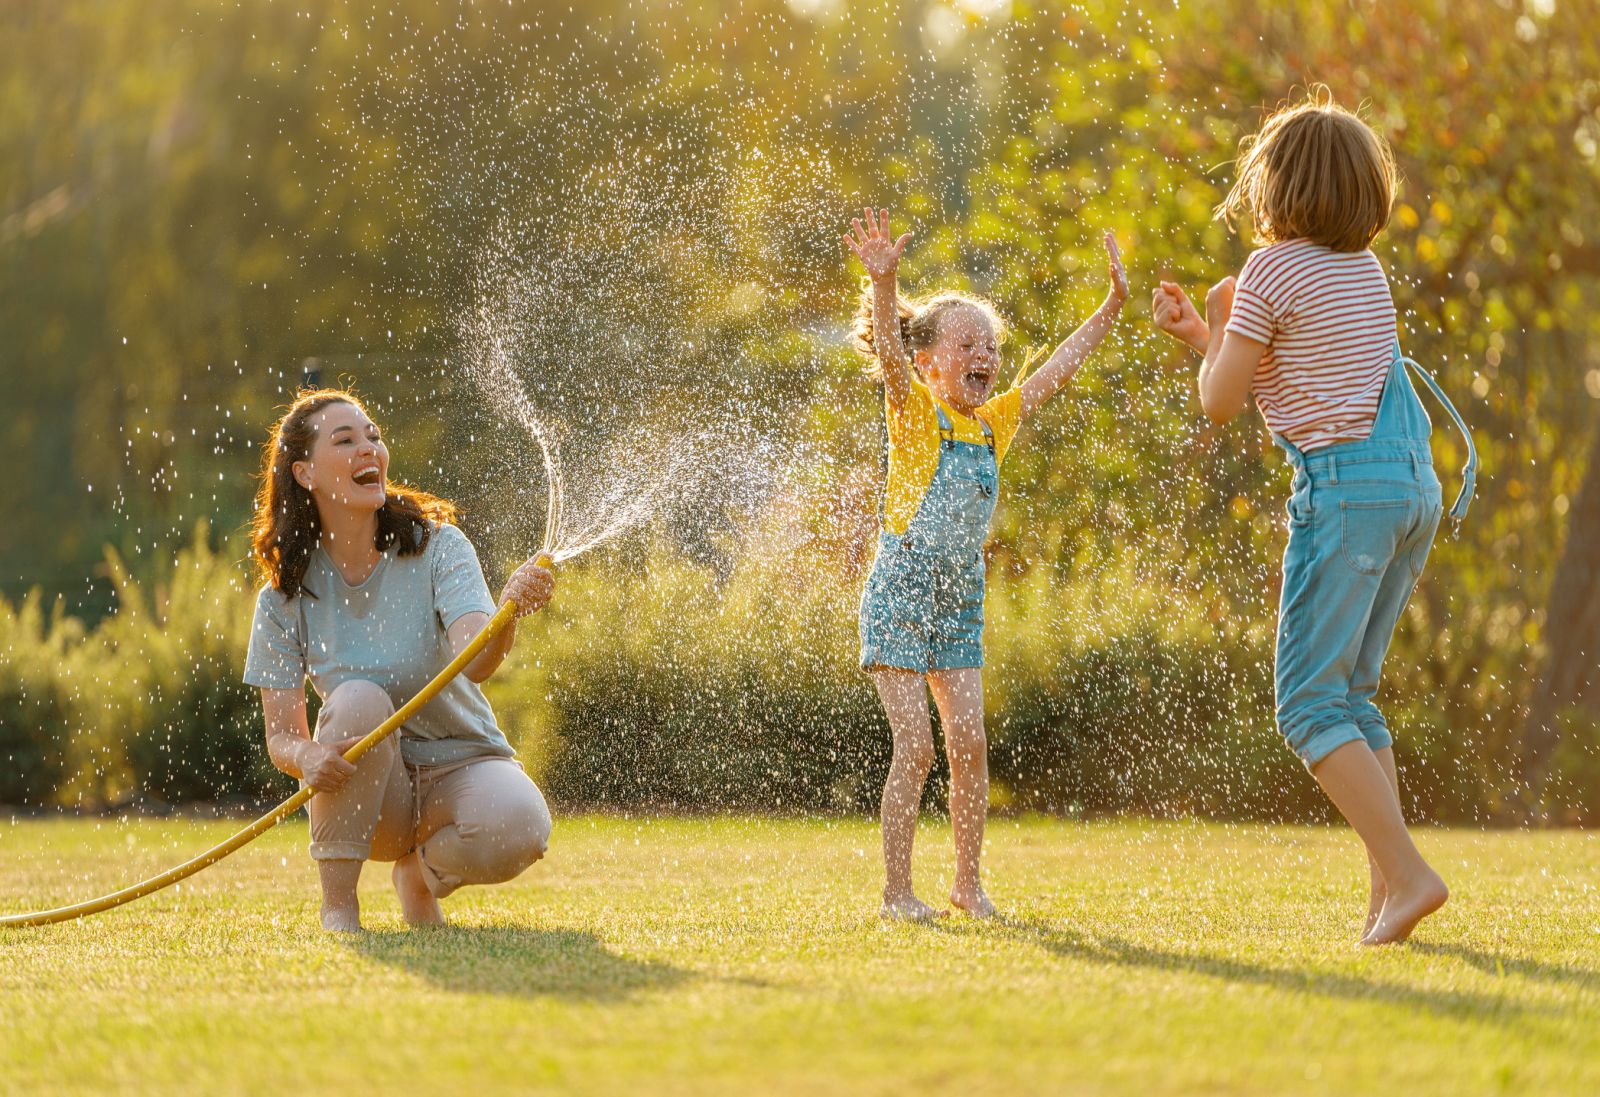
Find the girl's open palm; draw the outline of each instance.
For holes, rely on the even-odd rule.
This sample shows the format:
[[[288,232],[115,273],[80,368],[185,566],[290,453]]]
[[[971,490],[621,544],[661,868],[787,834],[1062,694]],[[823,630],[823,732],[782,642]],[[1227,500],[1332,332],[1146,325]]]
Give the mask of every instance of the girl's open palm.
[[[866,224],[859,218],[852,219],[853,233],[846,233],[842,238],[861,261],[871,277],[875,279],[895,274],[902,252],[912,236],[908,232],[896,240],[890,234],[888,213],[885,208],[876,214],[868,207],[864,211]]]
[[[1107,231],[1102,239],[1108,255],[1108,272],[1110,283],[1108,299],[1116,309],[1120,309],[1129,295],[1129,288],[1119,248],[1113,233]]]
[[[1177,338],[1201,352],[1205,351],[1209,333],[1208,326],[1184,291],[1176,283],[1162,281],[1154,292],[1152,300],[1152,318],[1157,328]]]

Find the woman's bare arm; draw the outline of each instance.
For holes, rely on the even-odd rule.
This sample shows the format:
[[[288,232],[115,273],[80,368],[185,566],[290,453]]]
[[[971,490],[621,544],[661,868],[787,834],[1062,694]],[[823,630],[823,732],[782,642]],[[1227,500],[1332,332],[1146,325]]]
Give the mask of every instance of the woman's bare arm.
[[[517,618],[532,613],[547,604],[553,592],[554,578],[551,572],[532,561],[527,561],[506,581],[498,606],[514,600],[518,605]],[[462,672],[470,681],[480,684],[492,676],[514,645],[516,625],[515,619],[504,627]],[[447,640],[453,656],[460,654],[489,622],[490,616],[479,611],[462,615],[447,628]]]
[[[307,717],[304,687],[296,689],[261,689],[268,755],[275,767],[288,775],[302,780],[321,792],[337,792],[355,771],[355,766],[344,759],[338,746],[348,750],[348,745],[320,743],[311,738]]]

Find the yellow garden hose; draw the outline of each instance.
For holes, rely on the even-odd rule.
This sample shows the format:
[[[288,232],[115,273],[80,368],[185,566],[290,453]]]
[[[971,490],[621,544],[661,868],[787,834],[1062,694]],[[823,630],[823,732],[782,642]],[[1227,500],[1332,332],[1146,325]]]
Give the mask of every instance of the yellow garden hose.
[[[271,828],[307,803],[316,792],[308,786],[300,790],[244,829],[193,859],[149,879],[100,898],[45,911],[0,916],[0,927],[43,925],[71,920],[109,910],[165,888],[194,874],[226,857]],[[494,615],[468,646],[414,697],[380,725],[347,750],[343,757],[353,763],[394,732],[461,672],[515,616],[515,605],[508,601]],[[539,566],[549,567],[550,556],[541,554],[536,561]]]

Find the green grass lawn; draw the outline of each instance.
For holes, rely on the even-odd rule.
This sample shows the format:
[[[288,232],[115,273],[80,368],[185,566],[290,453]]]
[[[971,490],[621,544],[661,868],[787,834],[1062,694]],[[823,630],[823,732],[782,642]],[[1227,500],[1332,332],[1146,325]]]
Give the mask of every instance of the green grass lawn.
[[[1453,886],[1453,901],[1404,947],[1355,949],[1365,869],[1346,830],[1159,822],[995,821],[987,861],[991,894],[1011,916],[1001,924],[881,925],[874,916],[880,875],[876,827],[863,820],[559,818],[550,856],[512,885],[466,890],[445,903],[449,929],[407,932],[387,887],[387,866],[372,866],[362,891],[369,933],[350,939],[317,930],[317,890],[302,823],[284,826],[182,886],[87,920],[47,928],[0,930],[0,1090],[234,1093],[496,1092],[904,1092],[1550,1094],[1600,1092],[1600,834],[1423,831],[1420,842]],[[0,912],[86,899],[167,867],[231,832],[234,824],[160,821],[0,821]],[[919,887],[931,901],[949,885],[949,831],[930,820],[919,837]]]

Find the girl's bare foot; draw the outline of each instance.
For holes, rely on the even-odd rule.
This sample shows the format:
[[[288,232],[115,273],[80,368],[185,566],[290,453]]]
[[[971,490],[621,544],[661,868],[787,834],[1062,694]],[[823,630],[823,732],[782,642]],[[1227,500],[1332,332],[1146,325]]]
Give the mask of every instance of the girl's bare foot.
[[[953,890],[950,896],[950,902],[953,907],[967,916],[978,919],[988,919],[996,916],[997,909],[980,886],[975,886],[970,889],[961,889]]]
[[[923,922],[935,920],[944,916],[945,912],[937,910],[919,899],[912,893],[892,897],[886,893],[880,912],[880,918],[886,921],[900,921]]]
[[[440,906],[428,887],[423,875],[419,854],[415,850],[393,863],[392,880],[406,922],[411,925],[441,925],[445,923]]]
[[[1420,921],[1443,906],[1449,895],[1448,889],[1441,877],[1429,870],[1426,876],[1413,885],[1403,889],[1398,887],[1391,888],[1378,918],[1360,942],[1364,945],[1381,945],[1404,941]]]
[[[323,930],[331,932],[356,933],[361,932],[359,907],[333,907],[323,906],[321,913],[321,922]]]

